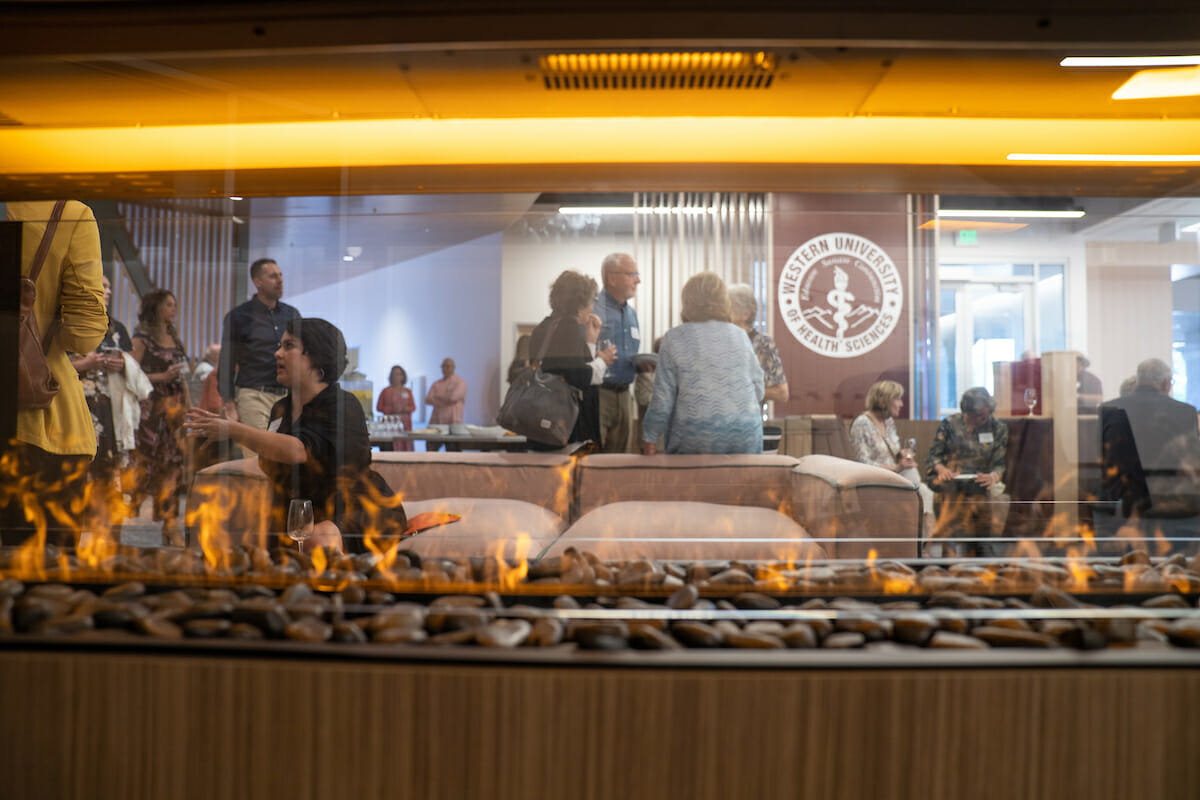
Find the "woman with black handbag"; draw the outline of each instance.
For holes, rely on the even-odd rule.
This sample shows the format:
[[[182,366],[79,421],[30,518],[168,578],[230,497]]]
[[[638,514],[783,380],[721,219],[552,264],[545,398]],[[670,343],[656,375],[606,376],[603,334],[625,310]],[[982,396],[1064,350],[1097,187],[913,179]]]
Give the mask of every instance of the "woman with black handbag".
[[[596,346],[600,328],[600,319],[591,313],[598,290],[597,281],[581,273],[568,270],[560,274],[552,284],[549,297],[551,312],[532,332],[529,347],[532,358],[544,352],[540,366],[543,372],[562,376],[566,382],[580,392],[579,413],[568,443],[600,440],[598,388],[608,367],[616,358],[616,348],[613,344],[597,353]],[[544,450],[557,448],[530,441],[530,449]]]

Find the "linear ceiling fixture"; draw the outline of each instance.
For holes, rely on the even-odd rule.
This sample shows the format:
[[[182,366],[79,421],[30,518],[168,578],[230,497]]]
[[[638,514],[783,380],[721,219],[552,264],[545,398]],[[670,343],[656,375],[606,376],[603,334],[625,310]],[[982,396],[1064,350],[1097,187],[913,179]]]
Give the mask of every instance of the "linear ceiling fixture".
[[[553,90],[576,89],[617,89],[621,90],[662,89],[767,89],[773,81],[776,64],[774,54],[764,51],[663,51],[659,52],[588,52],[547,54],[539,58],[544,88]]]
[[[1111,95],[1113,99],[1118,100],[1200,96],[1200,66],[1174,69],[1152,69],[1139,71],[1132,76]]]
[[[1085,215],[1085,211],[1077,209],[1065,210],[1000,209],[950,209],[940,208],[937,213],[938,217],[967,218],[1043,218],[1076,219]]]
[[[1060,60],[1060,66],[1067,67],[1093,67],[1106,68],[1129,67],[1142,67],[1146,68],[1161,67],[1195,66],[1200,65],[1200,55],[1161,55],[1159,56],[1101,56],[1067,57]]]
[[[623,215],[644,214],[666,215],[671,214],[688,215],[714,214],[716,209],[709,207],[668,207],[664,206],[652,207],[610,206],[563,206],[558,209],[558,213],[566,215]]]
[[[1027,161],[1044,162],[1065,161],[1069,162],[1142,163],[1187,163],[1200,162],[1200,154],[1126,154],[1104,153],[1009,153],[1005,158],[1009,161]]]

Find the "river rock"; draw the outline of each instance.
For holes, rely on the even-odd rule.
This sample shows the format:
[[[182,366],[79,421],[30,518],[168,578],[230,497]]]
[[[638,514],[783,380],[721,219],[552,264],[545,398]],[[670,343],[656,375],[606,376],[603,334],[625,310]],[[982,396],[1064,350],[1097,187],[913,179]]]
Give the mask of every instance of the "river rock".
[[[1056,647],[1057,643],[1052,637],[1029,630],[1019,630],[985,625],[974,628],[971,633],[974,637],[986,642],[993,647],[1010,647],[1046,649]]]
[[[0,595],[0,635],[5,635],[13,633],[12,610],[14,603],[14,597],[7,595]]]
[[[567,595],[559,595],[554,599],[553,604],[555,608],[562,610],[577,610],[581,608],[580,604],[573,596]]]
[[[64,603],[44,597],[37,597],[27,593],[14,601],[11,613],[13,627],[19,632],[27,632],[39,623],[66,613],[67,608]]]
[[[475,643],[477,629],[471,628],[472,629],[458,630],[432,635],[426,640],[426,644],[432,646],[458,646],[471,644]]]
[[[892,620],[892,638],[898,642],[920,646],[925,644],[939,628],[939,620],[932,614],[917,612],[906,612],[895,615]]]
[[[1092,620],[1092,626],[1110,643],[1116,644],[1133,642],[1138,638],[1137,631],[1137,620],[1125,617],[1107,619],[1103,618]]]
[[[1181,595],[1171,593],[1155,596],[1143,601],[1141,605],[1147,608],[1189,608],[1189,604]]]
[[[571,624],[568,628],[568,638],[575,642],[580,648],[592,650],[618,650],[627,648],[628,626],[624,621],[580,621]]]
[[[781,637],[784,633],[787,627],[781,622],[770,620],[756,620],[747,623],[743,628],[744,631],[749,633],[771,635],[769,636]]]
[[[252,641],[264,639],[263,631],[250,623],[233,623],[226,633],[226,638],[247,641]]]
[[[107,599],[114,600],[130,600],[139,598],[146,594],[146,588],[143,583],[136,581],[132,581],[109,587],[103,592],[101,596]]]
[[[562,621],[558,619],[546,617],[537,619],[533,624],[528,640],[528,644],[539,647],[548,647],[557,645],[562,642],[564,629]]]
[[[7,597],[14,598],[24,593],[25,589],[24,583],[16,579],[10,578],[0,579],[0,597]]]
[[[751,610],[773,610],[781,608],[781,603],[776,598],[757,592],[744,592],[733,596],[732,601],[734,606],[740,609]]]
[[[65,584],[57,583],[45,583],[41,584],[35,584],[28,587],[25,592],[25,597],[51,600],[57,600],[64,601],[77,590],[73,587]]]
[[[808,649],[817,648],[819,641],[818,636],[812,627],[804,622],[795,622],[788,626],[779,638],[780,638],[789,649]]]
[[[59,616],[37,622],[31,629],[31,633],[52,635],[63,634],[72,634],[94,629],[94,623],[90,614],[81,614],[73,613]]]
[[[1067,630],[1055,638],[1063,646],[1075,649],[1088,651],[1104,649],[1107,644],[1105,637],[1089,625],[1083,624]]]
[[[677,621],[671,627],[671,634],[679,641],[688,647],[703,648],[721,647],[722,641],[722,636],[716,628],[705,623],[691,620]]]
[[[753,586],[755,582],[752,576],[741,570],[731,568],[718,573],[708,579],[708,585],[713,586]]]
[[[167,639],[183,639],[183,631],[178,625],[158,615],[149,615],[136,621],[134,626],[141,632],[154,638]]]
[[[750,649],[783,649],[788,645],[779,637],[768,634],[742,630],[725,636],[725,645],[733,648]]]
[[[316,618],[306,616],[289,623],[284,630],[286,638],[296,641],[312,643],[322,643],[328,641],[332,634],[332,626]]]
[[[699,592],[697,588],[691,584],[686,584],[676,589],[667,602],[667,606],[672,609],[682,610],[691,609],[699,598]]]
[[[102,602],[91,612],[96,628],[114,628],[121,629],[132,628],[134,622],[141,617],[147,616],[149,612],[141,604],[122,602]]]
[[[933,614],[938,621],[938,626],[940,630],[961,635],[966,634],[970,628],[970,622],[964,617],[958,614],[947,611],[940,611]]]
[[[939,649],[988,649],[989,645],[985,642],[972,636],[940,630],[933,634],[928,643],[928,648]]]
[[[191,620],[200,619],[225,618],[232,614],[235,608],[235,603],[224,601],[205,600],[185,607],[178,607],[165,609],[161,612],[166,618],[181,625]]]
[[[684,646],[658,628],[643,622],[630,622],[629,627],[629,643],[634,649],[649,650],[682,650]]]
[[[989,626],[998,627],[1016,630],[1032,630],[1031,626],[1024,619],[1017,617],[1003,617],[990,619],[985,622]]]
[[[523,619],[498,619],[488,624],[475,630],[475,641],[479,644],[486,647],[511,648],[519,646],[524,643],[532,630],[530,623]]]
[[[334,624],[330,639],[335,642],[352,644],[368,642],[368,638],[365,632],[356,622],[343,620]]]
[[[226,636],[232,627],[232,623],[226,619],[195,619],[185,622],[182,627],[185,636],[192,638],[213,638]]]
[[[844,631],[834,633],[825,638],[821,643],[821,647],[827,649],[854,649],[863,647],[866,643],[866,638],[862,633],[856,632]]]
[[[841,632],[856,632],[862,634],[867,641],[880,641],[890,637],[892,630],[892,621],[868,615],[847,614],[839,617],[834,624],[835,630]]]
[[[1200,647],[1200,616],[1191,616],[1176,620],[1166,627],[1165,633],[1172,644],[1181,647],[1193,648]]]
[[[1127,553],[1119,560],[1122,565],[1142,564],[1149,565],[1151,561],[1148,551],[1137,549]]]
[[[419,627],[394,626],[384,628],[374,631],[371,635],[371,642],[379,644],[415,644],[424,642],[428,639],[428,635],[424,629]]]

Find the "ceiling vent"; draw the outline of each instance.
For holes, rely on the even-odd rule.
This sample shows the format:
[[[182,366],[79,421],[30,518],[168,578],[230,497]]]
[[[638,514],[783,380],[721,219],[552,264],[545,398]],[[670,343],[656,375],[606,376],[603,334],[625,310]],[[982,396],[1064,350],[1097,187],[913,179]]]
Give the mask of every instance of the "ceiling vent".
[[[549,90],[652,90],[765,89],[771,87],[775,71],[775,59],[771,53],[739,51],[689,52],[591,53],[562,53],[542,56],[539,61],[545,88]]]

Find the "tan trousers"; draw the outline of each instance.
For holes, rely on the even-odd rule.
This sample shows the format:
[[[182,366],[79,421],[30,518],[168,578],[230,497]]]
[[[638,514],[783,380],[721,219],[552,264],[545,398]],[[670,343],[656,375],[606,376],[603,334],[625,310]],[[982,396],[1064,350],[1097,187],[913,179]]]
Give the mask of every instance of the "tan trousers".
[[[637,406],[632,391],[628,389],[620,392],[599,388],[599,410],[602,452],[611,453],[640,453],[640,443],[636,441],[637,425]]]
[[[263,430],[268,428],[270,420],[270,412],[275,403],[282,399],[282,395],[276,395],[248,388],[236,388],[235,400],[239,421],[247,425]],[[243,446],[242,449],[245,456],[249,458],[258,454]]]

